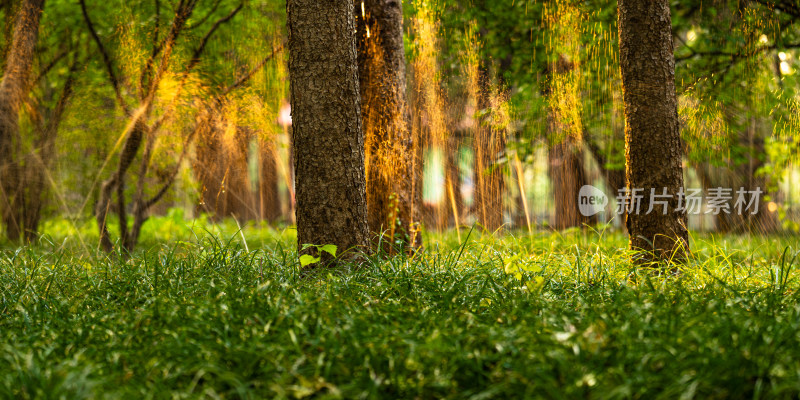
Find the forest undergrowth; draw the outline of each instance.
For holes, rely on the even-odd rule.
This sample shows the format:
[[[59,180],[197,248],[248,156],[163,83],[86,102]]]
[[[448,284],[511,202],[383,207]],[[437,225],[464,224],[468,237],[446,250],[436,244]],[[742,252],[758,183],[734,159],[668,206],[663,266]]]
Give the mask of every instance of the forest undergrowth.
[[[181,224],[179,215],[158,222],[159,232],[145,232],[142,248],[130,257],[96,252],[90,232],[65,221],[48,223],[41,243],[26,247],[0,249],[0,398],[476,398],[786,398],[800,395],[800,300],[797,267],[797,236],[692,235],[692,257],[676,274],[632,269],[625,235],[602,228],[493,237],[468,229],[441,234],[427,233],[424,250],[414,255],[371,255],[360,268],[320,269],[311,275],[301,274],[292,229],[242,227],[230,220],[217,225],[202,219]]]

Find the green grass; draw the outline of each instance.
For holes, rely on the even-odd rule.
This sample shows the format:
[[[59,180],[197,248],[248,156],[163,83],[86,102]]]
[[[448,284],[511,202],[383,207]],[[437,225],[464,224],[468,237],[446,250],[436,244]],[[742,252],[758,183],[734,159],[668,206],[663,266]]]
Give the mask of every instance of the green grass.
[[[428,236],[425,252],[415,257],[371,258],[364,268],[327,270],[303,278],[299,277],[292,231],[246,227],[240,235],[229,223],[211,236],[208,229],[178,229],[171,240],[148,237],[132,260],[100,256],[74,240],[51,233],[38,247],[0,250],[0,396],[7,398],[424,398],[642,398],[796,398],[800,393],[800,309],[795,237],[694,237],[694,257],[678,277],[641,274],[634,285],[623,235],[609,232],[572,232],[494,239],[473,234],[461,244],[456,233]]]

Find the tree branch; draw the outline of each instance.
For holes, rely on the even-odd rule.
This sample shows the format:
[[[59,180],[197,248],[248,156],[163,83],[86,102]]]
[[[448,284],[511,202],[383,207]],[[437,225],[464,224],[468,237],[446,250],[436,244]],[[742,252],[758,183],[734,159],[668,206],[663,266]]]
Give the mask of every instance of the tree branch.
[[[199,46],[195,50],[189,63],[187,67],[187,72],[194,68],[200,60],[200,56],[201,56],[209,40],[216,30],[223,24],[231,20],[243,7],[244,3],[242,2],[233,10],[227,15],[217,20],[213,26],[209,30],[203,38]]]
[[[159,36],[160,26],[160,11],[161,7],[160,0],[154,0],[155,14],[155,20],[153,36],[153,42],[154,50],[157,45]]]
[[[731,62],[732,63],[740,61],[768,51],[779,49],[789,49],[800,48],[800,43],[791,43],[793,44],[783,45],[775,44],[768,46],[761,46],[749,52],[730,52],[719,50],[699,51],[695,50],[689,46],[685,46],[690,52],[690,54],[675,58],[676,62],[683,62],[696,56],[729,57]]]
[[[117,100],[127,116],[130,116],[130,110],[121,93],[120,85],[120,81],[115,74],[112,62],[109,55],[98,34],[90,18],[86,7],[85,0],[79,0],[84,20],[90,33],[101,53],[108,76],[116,95]]]
[[[284,41],[272,50],[271,54],[267,56],[258,63],[253,69],[246,73],[238,79],[233,84],[228,87],[222,92],[221,96],[225,96],[234,90],[238,89],[260,70],[278,53],[283,50],[285,45],[285,41]]]
[[[46,76],[54,67],[60,61],[68,55],[71,52],[67,50],[60,50],[56,55],[48,64],[41,68],[38,75],[34,80],[34,82],[38,82]]]
[[[187,26],[187,29],[192,30],[200,26],[206,22],[217,9],[219,5],[221,2],[221,0],[216,0],[212,7],[212,9],[203,17],[194,24]]]
[[[139,82],[139,93],[142,100],[145,100],[151,93],[152,89],[157,85],[156,78],[150,76],[155,59],[165,48],[170,52],[181,33],[185,27],[185,24],[191,15],[198,1],[191,0],[187,3],[181,0],[176,9],[171,28],[169,34],[162,39],[160,43],[154,45],[153,50],[143,66]],[[164,67],[164,61],[170,57],[170,53],[162,57],[161,67]],[[160,69],[158,73],[158,80],[164,70]],[[149,86],[145,84],[148,78],[150,78]],[[145,93],[145,87],[149,90]]]
[[[767,0],[751,0],[751,1],[766,7],[772,10],[777,10],[790,15],[795,18],[800,18],[800,7],[788,1],[778,1],[778,2]]]
[[[199,0],[187,0],[187,2],[181,0],[172,23],[169,33],[165,39],[162,58],[155,76],[151,80],[147,91],[144,97],[146,104],[155,95],[155,91],[163,75],[167,68],[171,55],[172,50],[184,27],[186,22],[191,15],[196,5]]]
[[[171,175],[167,181],[153,197],[144,203],[144,210],[146,211],[160,200],[172,186],[188,151],[189,146],[201,128],[207,121],[207,117],[203,116],[196,124],[192,132],[188,135],[183,147],[182,152]],[[279,52],[283,49],[284,43],[273,49],[272,53],[266,57],[255,67],[250,71],[242,76],[240,78],[221,93],[214,98],[213,105],[215,106],[220,104],[229,93],[240,87],[250,79],[254,74],[265,66],[267,62],[273,58]],[[155,130],[160,126],[163,121],[163,117],[153,125]],[[209,105],[206,111],[210,114],[210,110],[213,106]]]
[[[45,139],[49,139],[54,137],[63,118],[67,103],[73,92],[73,88],[75,81],[75,74],[81,64],[79,61],[75,60],[72,64],[69,71],[61,94],[49,118],[44,134]]]
[[[202,122],[198,122],[192,132],[186,137],[181,154],[170,176],[164,184],[152,198],[144,202],[143,211],[145,212],[158,202],[167,192],[171,187],[173,185],[179,171],[180,171],[180,167],[188,153],[189,146],[199,131],[201,126],[207,122],[204,118]]]

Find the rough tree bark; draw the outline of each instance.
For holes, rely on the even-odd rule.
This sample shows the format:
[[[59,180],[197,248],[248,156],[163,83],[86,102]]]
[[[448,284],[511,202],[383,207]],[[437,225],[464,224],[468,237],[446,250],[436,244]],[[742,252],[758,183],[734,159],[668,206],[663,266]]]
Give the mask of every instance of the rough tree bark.
[[[30,75],[34,59],[35,46],[38,40],[39,24],[45,0],[25,0],[22,5],[17,17],[0,87],[0,209],[8,238],[15,242],[27,231],[24,213],[19,213],[17,209],[22,197],[21,189],[24,184],[22,165],[20,163],[22,139],[19,129],[19,114],[30,87]]]
[[[416,234],[418,222],[412,189],[413,163],[414,150],[406,92],[406,67],[403,37],[403,14],[400,0],[354,0],[356,15],[361,108],[365,140],[365,163],[367,183],[368,222],[373,239],[384,233],[389,243],[399,240],[414,248],[421,244],[420,235]],[[407,243],[414,237],[413,243]]]
[[[684,259],[688,251],[688,236],[685,211],[680,211],[678,194],[683,185],[682,154],[674,74],[675,66],[669,0],[618,0],[619,21],[620,59],[626,122],[626,172],[628,189],[643,189],[640,211],[629,213],[626,221],[630,237],[630,245],[633,250],[644,250],[635,259],[636,264],[643,265],[655,260]],[[651,188],[659,195],[666,188],[668,196],[666,215],[662,215],[662,206],[657,204],[649,215]]]
[[[347,259],[356,258],[359,251],[369,251],[364,162],[364,137],[361,120],[354,10],[353,0],[287,0],[287,19],[290,55],[289,68],[295,157],[298,243],[301,253],[317,255],[316,248],[303,249],[303,245],[337,245],[339,255],[347,251]]]

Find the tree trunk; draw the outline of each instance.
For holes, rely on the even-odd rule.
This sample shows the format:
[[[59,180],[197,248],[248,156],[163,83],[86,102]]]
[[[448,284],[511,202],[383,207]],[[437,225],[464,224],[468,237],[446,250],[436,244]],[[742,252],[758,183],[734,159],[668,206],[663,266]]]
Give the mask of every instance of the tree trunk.
[[[624,169],[615,169],[610,167],[608,152],[601,150],[596,141],[592,138],[584,134],[584,141],[592,156],[598,165],[606,185],[608,191],[607,195],[611,197],[616,197],[620,192],[626,190],[626,174]],[[625,221],[627,213],[623,212],[618,218],[620,218],[622,229],[626,229]]]
[[[454,132],[447,138],[448,144],[444,150],[445,156],[445,200],[443,216],[446,219],[444,226],[459,226],[464,215],[464,201],[461,190],[462,184],[460,169],[460,153],[462,138],[459,132]]]
[[[281,204],[278,186],[279,174],[278,176],[277,156],[275,145],[271,139],[260,138],[259,141],[259,181],[258,194],[260,214],[260,219],[272,222],[277,222],[281,217]]]
[[[367,181],[368,223],[373,237],[386,233],[389,244],[398,240],[414,248],[420,245],[419,241],[409,243],[416,230],[418,218],[415,214],[414,199],[412,192],[413,160],[413,142],[410,126],[410,117],[406,95],[406,67],[403,37],[403,14],[400,0],[355,0],[357,31],[361,108],[366,146],[365,150],[366,156],[365,164]]]
[[[30,86],[30,74],[35,56],[34,52],[38,39],[39,24],[45,0],[25,0],[16,18],[16,24],[8,53],[4,74],[0,83],[0,209],[8,238],[16,242],[27,230],[24,193],[25,183],[22,161],[23,139],[19,130],[19,113]],[[38,204],[36,204],[35,221],[28,221],[38,224]]]
[[[354,10],[353,0],[287,0],[287,19],[290,55],[289,67],[293,130],[293,142],[295,150],[298,246],[302,254],[318,255],[315,248],[303,249],[303,245],[337,245],[338,255],[347,252],[346,259],[357,258],[359,251],[369,251],[364,163],[364,136],[361,120]]]
[[[738,135],[738,147],[747,149],[745,154],[737,156],[745,161],[726,160],[731,167],[716,167],[709,163],[698,163],[694,168],[700,177],[706,193],[713,188],[728,188],[732,190],[731,197],[727,202],[730,212],[721,212],[715,216],[715,231],[720,232],[751,233],[767,234],[779,231],[780,223],[775,212],[770,212],[764,198],[768,196],[773,199],[778,199],[780,192],[769,192],[770,185],[767,177],[758,173],[764,165],[766,156],[764,131],[759,120],[752,116],[749,121],[746,128]],[[741,189],[750,192],[761,191],[758,210],[756,214],[745,212],[739,213],[735,206],[738,198],[737,192]]]
[[[549,173],[553,188],[555,211],[553,221],[553,228],[559,230],[582,226],[596,222],[596,217],[582,215],[579,208],[579,193],[582,186],[589,184],[585,171],[583,156],[579,144],[571,137],[565,137],[562,142],[552,145],[548,153],[549,165]]]
[[[496,128],[492,120],[494,111],[490,100],[491,90],[488,73],[485,68],[480,68],[479,75],[478,109],[484,114],[476,128],[473,144],[474,170],[474,204],[478,222],[489,232],[495,232],[503,226],[503,197],[505,185],[503,167],[496,165],[505,150],[505,134]]]
[[[201,192],[201,210],[214,215],[215,218],[233,217],[240,221],[255,219],[258,213],[248,173],[250,144],[253,136],[250,131],[245,128],[237,126],[229,126],[230,122],[226,120],[221,112],[216,111],[209,123],[198,139],[194,170],[202,187]]]
[[[644,250],[641,257],[636,257],[635,263],[642,265],[654,260],[682,259],[686,257],[688,249],[688,236],[685,211],[679,211],[678,193],[683,186],[682,153],[674,78],[675,65],[673,51],[670,8],[668,0],[618,0],[619,20],[620,59],[626,122],[626,167],[627,185],[630,190],[643,189],[639,212],[630,212],[626,218],[632,250]],[[671,197],[667,199],[666,215],[662,215],[664,206],[656,204],[652,212],[647,215],[651,201],[651,188],[659,195],[665,189]]]
[[[550,66],[550,84],[546,89],[549,102],[547,127],[550,139],[550,146],[548,153],[549,174],[552,185],[555,209],[551,219],[552,227],[559,230],[582,226],[596,222],[597,218],[593,216],[589,217],[582,215],[579,208],[579,193],[582,186],[589,184],[585,170],[582,148],[582,122],[579,115],[573,115],[579,108],[576,97],[579,92],[577,88],[574,63],[570,61],[568,55],[561,54],[556,62]]]
[[[4,17],[3,19],[4,25],[2,33],[3,33],[4,42],[2,48],[0,48],[0,69],[5,70],[5,65],[11,46],[13,31],[15,27],[15,19],[17,12],[19,0],[0,0],[0,9],[2,9],[4,13]]]
[[[107,219],[108,214],[114,207],[118,215],[120,231],[120,241],[124,250],[129,252],[134,249],[125,247],[130,241],[128,237],[128,230],[127,213],[124,194],[125,186],[125,175],[133,162],[144,138],[147,128],[143,121],[141,116],[137,116],[133,122],[132,127],[125,140],[120,155],[117,169],[109,179],[105,180],[101,186],[100,193],[95,208],[95,217],[98,224],[100,247],[107,252],[111,252],[113,245],[108,228]],[[118,202],[113,206],[113,196],[116,192]]]

